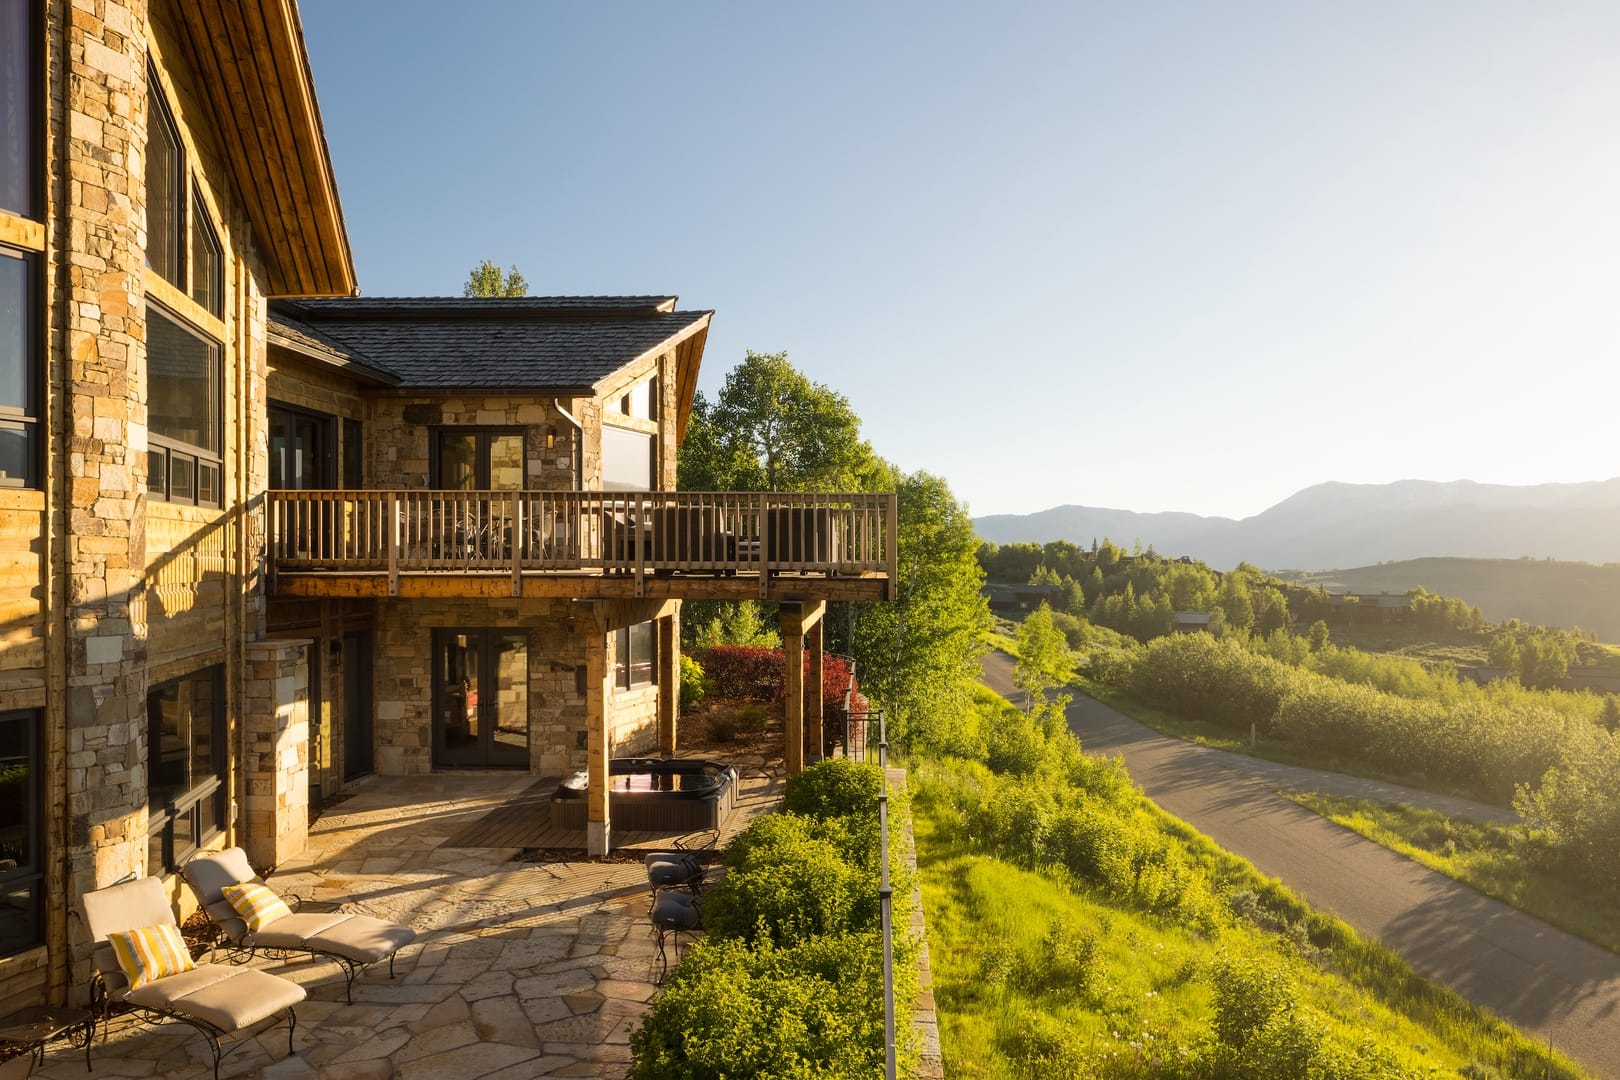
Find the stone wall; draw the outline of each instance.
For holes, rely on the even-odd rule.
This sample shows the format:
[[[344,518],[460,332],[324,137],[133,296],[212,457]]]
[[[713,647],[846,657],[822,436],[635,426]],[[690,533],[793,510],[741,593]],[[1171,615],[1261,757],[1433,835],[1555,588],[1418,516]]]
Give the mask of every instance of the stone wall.
[[[242,764],[245,783],[241,839],[254,866],[275,866],[304,849],[308,838],[309,732],[307,661],[312,642],[301,640],[267,640],[248,644],[243,724],[246,750]]]

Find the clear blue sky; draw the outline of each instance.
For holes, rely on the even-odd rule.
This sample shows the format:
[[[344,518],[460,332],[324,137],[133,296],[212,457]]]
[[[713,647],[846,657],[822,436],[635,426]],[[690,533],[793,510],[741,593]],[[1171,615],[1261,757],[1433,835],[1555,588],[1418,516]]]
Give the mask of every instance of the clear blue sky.
[[[1024,512],[1064,503],[1247,516],[1315,481],[1381,482],[1407,477],[1509,483],[1609,478],[1620,465],[1620,3],[1564,3],[804,4],[459,3],[304,0],[301,14],[364,293],[455,294],[480,259],[518,265],[535,293],[677,293],[685,306],[717,309],[701,386],[711,395],[747,348],[776,352],[849,397],[880,454],[945,476],[975,513]]]

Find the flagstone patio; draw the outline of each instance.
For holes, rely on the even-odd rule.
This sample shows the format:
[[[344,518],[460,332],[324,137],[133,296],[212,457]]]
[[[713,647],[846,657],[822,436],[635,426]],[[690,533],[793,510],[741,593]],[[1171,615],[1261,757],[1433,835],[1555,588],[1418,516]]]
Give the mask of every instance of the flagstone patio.
[[[652,997],[660,967],[649,922],[647,881],[640,860],[519,862],[517,847],[451,847],[478,832],[466,827],[531,790],[535,779],[522,774],[436,773],[409,777],[368,777],[357,782],[312,827],[308,849],[270,875],[276,889],[410,925],[419,938],[400,952],[393,980],[384,965],[365,972],[354,985],[354,1005],[345,1005],[343,975],[333,962],[300,960],[263,965],[306,986],[310,999],[297,1008],[296,1056],[286,1057],[286,1028],[273,1028],[224,1059],[221,1076],[340,1080],[396,1077],[517,1078],[549,1076],[623,1076],[630,1059],[628,1034]],[[155,1077],[208,1078],[213,1072],[204,1040],[187,1029],[155,1028],[116,1018],[104,1044],[98,1032],[90,1075],[81,1054],[57,1045],[35,1075],[53,1078]],[[777,805],[782,787],[778,768],[745,766],[741,796],[722,843],[754,814]]]

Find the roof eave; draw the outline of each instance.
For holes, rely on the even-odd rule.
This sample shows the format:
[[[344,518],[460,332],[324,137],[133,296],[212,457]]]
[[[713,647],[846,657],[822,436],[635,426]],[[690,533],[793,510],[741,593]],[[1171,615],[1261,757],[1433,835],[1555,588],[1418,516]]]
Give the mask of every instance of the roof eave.
[[[172,5],[188,62],[197,74],[199,88],[219,134],[221,147],[254,232],[266,270],[265,293],[275,297],[344,296],[355,292],[356,274],[295,0],[187,0]]]

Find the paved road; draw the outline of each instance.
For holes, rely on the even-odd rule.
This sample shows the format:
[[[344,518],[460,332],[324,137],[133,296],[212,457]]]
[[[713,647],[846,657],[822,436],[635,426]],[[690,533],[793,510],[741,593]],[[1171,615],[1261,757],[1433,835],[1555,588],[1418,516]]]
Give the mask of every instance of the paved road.
[[[1620,1080],[1620,956],[1564,933],[1346,830],[1276,794],[1279,785],[1312,789],[1423,801],[1446,798],[1360,779],[1278,765],[1161,736],[1102,703],[1081,696],[1069,707],[1069,724],[1091,752],[1122,755],[1133,778],[1156,803],[1328,911],[1403,955],[1414,967],[1551,1044],[1602,1077]],[[985,680],[993,689],[1011,696],[1011,659],[1000,653],[985,658]]]

